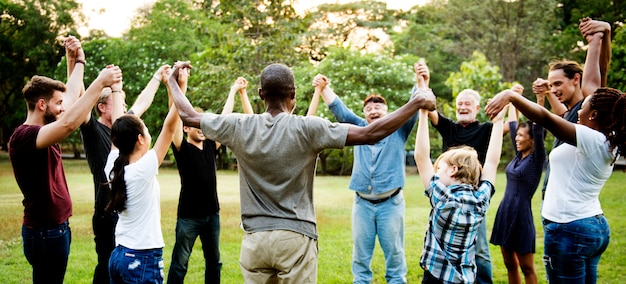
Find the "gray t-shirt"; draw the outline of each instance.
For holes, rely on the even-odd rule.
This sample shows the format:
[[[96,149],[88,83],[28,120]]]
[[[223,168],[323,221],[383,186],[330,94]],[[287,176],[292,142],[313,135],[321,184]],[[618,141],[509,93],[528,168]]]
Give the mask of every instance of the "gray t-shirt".
[[[313,184],[317,155],[325,148],[344,148],[349,125],[336,123],[317,117],[311,116],[306,117],[283,113],[273,117],[268,113],[254,115],[238,114],[219,115],[213,114],[205,114],[201,121],[201,129],[207,138],[219,142],[230,148],[237,158],[240,180],[240,202],[243,229],[247,232],[255,232],[273,230],[288,230],[304,234],[317,240],[316,220],[313,203]]]

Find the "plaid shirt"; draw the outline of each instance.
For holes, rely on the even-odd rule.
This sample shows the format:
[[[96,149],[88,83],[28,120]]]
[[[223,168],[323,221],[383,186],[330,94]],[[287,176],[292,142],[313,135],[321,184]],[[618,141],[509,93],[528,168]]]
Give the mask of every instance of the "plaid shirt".
[[[425,236],[423,252],[419,263],[423,269],[428,271],[435,277],[446,283],[474,283],[476,274],[475,255],[476,250],[475,243],[478,225],[486,215],[491,197],[495,190],[492,184],[488,181],[481,181],[477,190],[468,184],[461,184],[446,186],[441,183],[438,176],[434,175],[429,186],[425,191],[425,195],[429,197],[432,208],[429,218],[428,228]]]

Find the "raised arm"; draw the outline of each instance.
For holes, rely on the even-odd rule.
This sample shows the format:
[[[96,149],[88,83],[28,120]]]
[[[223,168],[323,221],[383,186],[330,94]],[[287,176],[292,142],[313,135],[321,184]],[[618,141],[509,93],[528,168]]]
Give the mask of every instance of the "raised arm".
[[[418,125],[415,144],[414,157],[419,174],[424,188],[428,187],[430,180],[435,173],[433,165],[430,158],[430,145],[428,125],[428,110],[419,110],[419,116]]]
[[[501,133],[503,133],[503,122],[507,107],[505,107],[492,119],[493,125],[492,132],[491,132],[489,144],[485,158],[485,162],[483,166],[483,170],[481,176],[481,180],[486,180],[490,182],[495,185],[497,170],[500,159],[502,149],[502,145],[503,141]]]
[[[243,86],[239,90],[242,105],[243,111],[246,114],[253,114],[254,112],[246,90],[248,85],[248,81],[244,78],[242,77],[237,78],[242,81]]]
[[[494,117],[510,102],[522,113],[529,119],[542,126],[549,131],[556,137],[569,144],[576,146],[576,135],[574,123],[572,123],[555,114],[551,113],[542,106],[532,102],[520,95],[510,90],[505,90],[492,98],[485,109],[485,111],[490,117]]]
[[[175,132],[177,128],[180,124],[180,120],[178,118],[176,107],[175,105],[172,105],[169,110],[164,122],[162,129],[153,147],[156,153],[159,165],[161,164],[168,150],[169,146],[172,141]]]
[[[587,37],[596,33],[602,33],[602,41],[600,49],[599,65],[600,71],[600,85],[605,88],[607,81],[607,76],[611,58],[612,53],[611,46],[611,26],[608,22],[592,20],[591,18],[585,18],[581,20],[580,28],[581,32],[585,38],[589,41]]]
[[[313,81],[313,85],[317,92],[319,91],[322,98],[326,105],[328,105],[332,103],[337,97],[337,96],[330,86],[330,80],[325,76],[321,74],[319,74],[315,76]]]
[[[608,68],[608,63],[606,61],[607,66],[601,66],[601,57],[604,35],[608,33],[610,39],[610,25],[605,22],[591,20],[590,18],[586,18],[581,21],[580,28],[581,32],[587,41],[588,43],[587,55],[584,66],[582,81],[582,88],[583,96],[586,97],[590,95],[602,86],[602,68]]]
[[[316,114],[319,103],[319,99],[320,97],[322,92],[320,88],[315,88],[314,91],[314,93],[311,99],[311,101],[307,111],[307,116],[315,116]]]
[[[414,64],[414,71],[416,75],[416,83],[413,91],[415,91],[419,88],[429,88],[430,74],[429,69],[424,60],[420,59],[421,60]],[[438,125],[439,116],[437,111],[433,110],[428,113],[428,118],[434,126]]]
[[[222,113],[223,114],[228,114],[233,112],[235,99],[235,94],[240,93],[242,89],[244,92],[247,85],[247,81],[242,77],[238,77],[235,81],[231,87],[226,101],[223,108]],[[242,106],[244,109],[244,113],[246,110],[246,106],[244,105],[242,100]],[[251,110],[251,105],[250,108]]]
[[[178,77],[181,69],[186,68],[192,68],[188,62],[184,62],[181,66],[175,66],[172,73],[169,77],[167,83],[172,95],[172,99],[175,105],[179,115],[184,124],[193,127],[200,128],[200,122],[202,118],[203,114],[196,111],[193,106],[183,93],[181,89],[178,85]]]
[[[553,113],[557,114],[557,115],[561,116],[567,111],[567,107],[559,101],[555,95],[550,92],[550,81],[538,77],[533,83],[532,89],[534,93],[538,100],[537,102],[539,103],[539,99],[540,97],[544,98],[540,104],[541,106],[545,106],[545,98],[547,98]]]
[[[173,134],[172,143],[176,149],[180,149],[180,147],[184,138],[183,129],[183,123],[179,116],[177,112],[172,116],[175,121],[176,127]],[[182,92],[186,94],[188,78],[190,74],[189,69],[185,68],[180,70],[178,78],[178,85]],[[168,94],[168,107],[172,108],[173,100],[170,87],[166,79],[166,86]],[[171,71],[171,69],[167,68],[168,78]],[[180,63],[176,62],[175,66]]]
[[[78,128],[83,122],[88,112],[90,112],[97,101],[103,88],[109,86],[122,79],[122,73],[118,66],[110,66],[101,71],[99,75],[80,98],[73,104],[54,122],[43,125],[37,136],[36,147],[40,149],[46,148],[60,141],[65,138]],[[72,74],[72,77],[77,76],[81,72],[80,76],[82,80],[82,70],[77,70],[84,68],[79,63]]]
[[[84,91],[84,86],[83,79],[86,61],[85,60],[85,55],[79,40],[72,36],[69,36],[64,43],[66,51],[67,59],[68,79],[66,85],[66,91],[63,97],[63,105],[66,110],[75,103]]]
[[[139,95],[129,110],[135,115],[139,117],[149,108],[153,101],[161,81],[163,81],[167,79],[168,74],[167,70],[171,67],[168,65],[162,65],[155,73],[150,80],[146,86]]]
[[[392,133],[402,126],[407,121],[420,109],[435,110],[435,97],[431,90],[427,89],[419,89],[419,90],[415,97],[397,110],[387,115],[364,127],[360,127],[351,125],[348,132],[348,136],[346,142],[346,146],[352,145],[373,144]]]

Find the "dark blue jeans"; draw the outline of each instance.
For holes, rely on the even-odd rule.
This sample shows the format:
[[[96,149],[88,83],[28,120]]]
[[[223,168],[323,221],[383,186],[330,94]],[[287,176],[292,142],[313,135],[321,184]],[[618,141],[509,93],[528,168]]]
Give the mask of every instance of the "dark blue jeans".
[[[477,268],[476,274],[476,278],[475,283],[480,284],[492,284],[492,267],[490,255],[489,245],[487,235],[487,229],[486,218],[484,218],[477,228],[478,232],[476,240],[476,255],[475,259]]]
[[[115,227],[118,220],[118,214],[109,213],[97,210],[92,218],[92,225],[94,233],[95,250],[96,250],[98,261],[94,272],[93,283],[96,284],[106,284],[110,283],[110,279],[108,266],[111,253],[115,247]]]
[[[111,254],[109,265],[109,272],[111,277],[110,284],[125,283],[163,283],[164,277],[164,264],[162,254],[162,248],[149,249],[143,250],[135,250],[127,248],[123,246],[117,246]]]
[[[32,275],[33,279],[33,283],[63,283],[64,276],[66,271],[70,249],[71,237],[71,232],[68,221],[59,225],[47,228],[30,228],[22,225],[23,248],[25,257],[33,269]]]
[[[555,223],[544,219],[544,255],[543,259],[549,281],[551,284],[560,283],[596,283],[597,279],[597,268],[601,255],[608,247],[610,236],[610,230],[609,225],[603,214],[578,220],[568,223]]]
[[[183,281],[188,269],[188,263],[195,241],[199,235],[201,241],[205,262],[205,283],[220,283],[220,276],[222,264],[220,260],[219,242],[220,236],[220,218],[218,213],[201,219],[179,218],[176,225],[176,240],[172,254],[172,259],[168,275],[168,284],[175,283],[183,283]]]

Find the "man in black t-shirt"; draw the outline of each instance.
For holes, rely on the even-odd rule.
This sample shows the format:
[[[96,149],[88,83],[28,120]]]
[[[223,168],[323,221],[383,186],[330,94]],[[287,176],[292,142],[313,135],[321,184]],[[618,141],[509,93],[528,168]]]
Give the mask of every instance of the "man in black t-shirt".
[[[167,284],[183,283],[187,273],[188,263],[196,239],[200,236],[205,262],[205,283],[220,283],[221,265],[219,245],[220,231],[220,221],[216,179],[216,164],[215,160],[220,143],[206,139],[199,128],[184,126],[179,119],[178,128],[174,134],[172,147],[181,181],[176,228],[176,239],[172,254],[172,259],[169,270]],[[247,82],[244,78],[239,77],[232,86],[224,107],[222,114],[232,113],[234,105],[234,96],[238,91],[241,95],[245,113],[253,113],[245,94]],[[181,72],[178,80],[181,90],[186,91],[188,72]],[[187,139],[183,139],[183,132],[187,134]],[[203,109],[195,108],[199,112],[203,112]],[[174,102],[170,101],[170,106]]]

